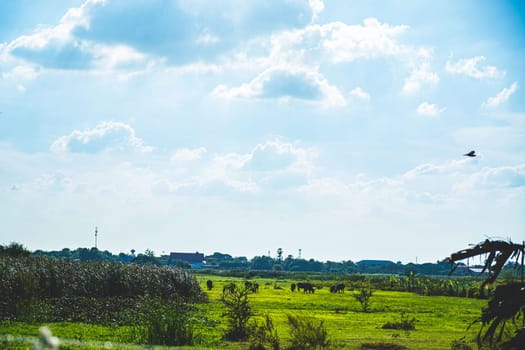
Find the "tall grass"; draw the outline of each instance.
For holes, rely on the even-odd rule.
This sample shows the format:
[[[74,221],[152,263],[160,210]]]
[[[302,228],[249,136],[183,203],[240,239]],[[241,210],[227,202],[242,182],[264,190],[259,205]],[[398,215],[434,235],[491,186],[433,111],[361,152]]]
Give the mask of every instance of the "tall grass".
[[[205,295],[195,278],[185,271],[166,267],[160,267],[109,262],[76,262],[44,257],[22,257],[18,258],[2,257],[0,263],[0,319],[27,318],[31,307],[45,303],[50,307],[65,307],[59,300],[82,301],[90,300],[95,304],[101,300],[115,300],[119,298],[134,300],[147,296],[160,298],[164,300],[181,300],[185,302],[197,302],[205,299]]]

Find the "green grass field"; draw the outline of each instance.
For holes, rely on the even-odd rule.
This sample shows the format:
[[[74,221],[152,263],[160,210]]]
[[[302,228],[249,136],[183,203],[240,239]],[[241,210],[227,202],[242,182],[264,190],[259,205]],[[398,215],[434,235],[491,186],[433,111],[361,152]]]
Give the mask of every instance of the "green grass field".
[[[301,292],[291,292],[290,284],[297,281],[268,279],[256,279],[260,286],[259,292],[250,296],[250,302],[259,319],[267,313],[274,321],[283,345],[290,338],[287,323],[287,315],[309,317],[324,321],[334,348],[349,349],[358,349],[362,343],[372,343],[381,342],[399,344],[415,350],[450,349],[451,341],[464,337],[474,347],[474,338],[480,326],[476,323],[467,331],[467,327],[479,317],[481,309],[486,304],[485,300],[451,297],[429,297],[405,292],[375,291],[372,300],[370,312],[363,312],[360,304],[352,297],[352,291],[347,290],[342,294],[333,294],[329,292],[329,282],[310,281],[320,288],[313,294],[305,294]],[[134,330],[129,327],[116,328],[72,323],[49,324],[54,335],[60,337],[67,348],[103,348],[111,342],[111,348],[141,348],[124,344]],[[225,326],[222,316],[222,306],[219,300],[223,285],[233,280],[242,283],[243,280],[224,277],[198,275],[197,278],[206,291],[205,280],[212,279],[215,287],[209,292],[209,303],[198,305],[208,320],[217,321],[200,332],[204,345],[193,348],[224,349],[247,349],[247,343],[224,342],[220,339]],[[0,343],[9,348],[30,349],[29,343],[12,343],[15,336],[38,336],[38,326],[16,322],[5,322],[0,325]],[[402,311],[417,319],[415,330],[408,332],[401,330],[387,330],[381,328],[386,322],[398,321]],[[10,345],[6,345],[9,334]]]

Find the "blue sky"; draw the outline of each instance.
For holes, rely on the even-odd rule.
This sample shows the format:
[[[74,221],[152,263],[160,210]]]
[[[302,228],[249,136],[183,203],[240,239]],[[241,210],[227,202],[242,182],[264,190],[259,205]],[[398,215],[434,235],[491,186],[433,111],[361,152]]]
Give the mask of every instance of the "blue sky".
[[[20,242],[32,249],[60,249],[93,246],[95,225],[99,227],[99,248],[117,252],[153,250],[158,254],[174,251],[220,252],[249,257],[283,249],[284,254],[326,260],[384,259],[434,262],[457,250],[491,236],[518,241],[525,239],[525,5],[519,1],[323,1],[319,0],[247,1],[163,0],[9,1],[0,2],[0,211],[2,215],[1,243]],[[477,150],[475,159],[462,156],[469,150]]]

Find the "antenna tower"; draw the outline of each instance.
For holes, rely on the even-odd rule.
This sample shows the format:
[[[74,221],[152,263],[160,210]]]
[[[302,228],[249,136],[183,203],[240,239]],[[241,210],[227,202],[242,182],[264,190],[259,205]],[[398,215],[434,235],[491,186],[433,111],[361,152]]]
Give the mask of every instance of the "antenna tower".
[[[95,247],[97,250],[97,245],[98,231],[98,227],[95,227]]]

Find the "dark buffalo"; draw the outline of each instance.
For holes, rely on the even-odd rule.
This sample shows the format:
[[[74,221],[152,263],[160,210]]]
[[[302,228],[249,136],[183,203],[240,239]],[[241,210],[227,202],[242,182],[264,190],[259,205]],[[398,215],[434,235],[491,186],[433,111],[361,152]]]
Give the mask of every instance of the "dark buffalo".
[[[296,284],[294,283],[292,283],[291,286],[291,291],[294,292],[296,288]]]
[[[307,282],[301,282],[297,283],[297,289],[299,292],[302,288],[304,293],[314,293],[314,288],[312,284]]]
[[[332,285],[330,288],[330,292],[333,293],[344,293],[344,291],[345,285],[342,283],[337,283],[339,284]]]
[[[212,290],[213,286],[213,284],[212,280],[208,280],[207,279],[206,284],[208,290]]]

